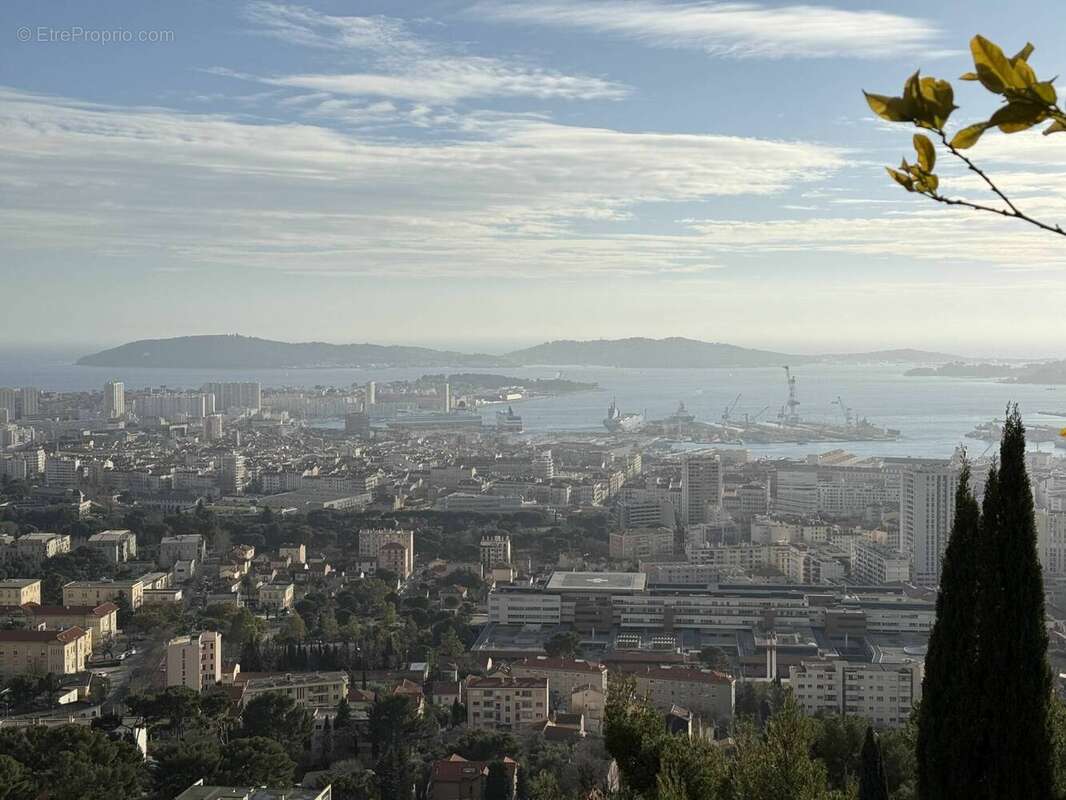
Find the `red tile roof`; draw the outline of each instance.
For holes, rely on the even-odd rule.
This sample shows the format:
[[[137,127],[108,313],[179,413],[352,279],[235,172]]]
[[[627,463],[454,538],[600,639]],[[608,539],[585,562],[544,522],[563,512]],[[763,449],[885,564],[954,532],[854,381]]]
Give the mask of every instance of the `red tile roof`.
[[[76,640],[85,634],[84,630],[77,626],[73,626],[62,631],[52,630],[39,631],[35,630],[0,630],[0,642],[52,642],[57,641],[65,644]]]

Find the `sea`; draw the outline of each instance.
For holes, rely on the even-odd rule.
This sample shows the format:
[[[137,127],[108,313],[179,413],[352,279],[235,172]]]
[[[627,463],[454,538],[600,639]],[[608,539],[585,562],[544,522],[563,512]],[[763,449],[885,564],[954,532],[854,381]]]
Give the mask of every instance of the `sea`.
[[[560,377],[598,384],[595,390],[526,400],[510,404],[523,419],[526,434],[536,437],[553,433],[604,433],[602,422],[612,401],[625,413],[644,413],[647,419],[660,419],[676,411],[680,402],[701,421],[718,421],[728,406],[735,420],[747,415],[773,421],[787,398],[788,389],[783,368],[642,369],[576,366],[543,366],[503,368],[272,369],[238,370],[115,368],[76,366],[74,355],[65,353],[0,351],[0,386],[33,386],[52,391],[98,391],[107,380],[122,380],[130,390],[146,387],[197,388],[210,381],[259,381],[266,388],[351,387],[372,380],[383,382],[415,378],[431,373],[475,371],[527,378]],[[800,415],[807,421],[843,424],[842,404],[876,425],[901,431],[897,441],[756,445],[744,445],[755,456],[794,457],[841,448],[860,456],[949,457],[957,446],[963,445],[977,458],[989,451],[989,444],[965,436],[979,424],[1003,417],[1007,404],[1017,401],[1028,426],[1066,427],[1066,386],[1006,384],[991,380],[904,376],[912,364],[885,363],[877,364],[808,364],[794,367]],[[478,408],[488,425],[495,425],[495,412],[506,406],[488,405]],[[339,419],[314,422],[319,427],[341,427]]]

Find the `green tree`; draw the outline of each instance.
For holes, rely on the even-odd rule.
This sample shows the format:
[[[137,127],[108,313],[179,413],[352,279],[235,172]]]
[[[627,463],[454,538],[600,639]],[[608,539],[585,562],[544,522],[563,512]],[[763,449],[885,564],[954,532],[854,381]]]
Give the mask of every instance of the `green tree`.
[[[280,629],[277,635],[277,641],[284,643],[299,643],[304,641],[307,637],[307,627],[302,617],[297,613],[293,611],[281,624]]]
[[[380,800],[409,800],[412,796],[413,779],[409,766],[406,748],[401,745],[390,745],[383,756],[377,763],[375,770],[378,776],[378,788]]]
[[[372,756],[377,759],[379,753],[386,752],[391,748],[395,749],[409,746],[412,742],[422,738],[425,732],[423,721],[418,715],[416,707],[409,697],[394,695],[379,699],[371,707],[368,713],[367,729],[372,743]]]
[[[918,717],[917,768],[921,797],[927,800],[946,800],[953,797],[974,796],[980,766],[975,763],[978,730],[969,717],[973,713],[975,700],[981,693],[978,676],[973,667],[978,642],[977,609],[980,521],[980,509],[970,489],[970,470],[967,464],[961,473],[955,497],[955,517],[943,560],[934,624],[929,641],[923,684],[923,698]]]
[[[162,798],[174,798],[200,778],[211,779],[217,772],[221,757],[220,747],[213,741],[182,742],[166,743],[153,749],[152,777],[157,795]]]
[[[287,786],[293,783],[296,764],[289,756],[285,748],[278,742],[271,738],[257,736],[236,739],[226,744],[221,750],[221,757],[215,779],[221,785],[270,786]]]
[[[917,156],[915,165],[903,160],[899,169],[886,168],[893,180],[907,190],[947,205],[964,207],[1023,221],[1049,232],[1066,236],[1066,229],[1040,221],[1023,212],[988,175],[963,152],[974,146],[987,130],[994,128],[1008,134],[1023,131],[1048,121],[1044,134],[1066,131],[1066,114],[1059,106],[1053,80],[1040,81],[1028,61],[1034,49],[1030,43],[1012,57],[1008,57],[996,44],[978,35],[969,42],[976,71],[961,75],[962,80],[979,81],[985,89],[1001,98],[1003,104],[988,119],[968,125],[949,137],[946,127],[949,118],[956,109],[953,86],[947,81],[921,76],[916,71],[906,82],[901,97],[865,93],[869,106],[879,116],[888,121],[909,123],[934,135],[943,149],[981,179],[984,185],[997,198],[994,206],[948,197],[941,193],[939,177],[935,172],[936,148],[933,141],[922,132],[914,134],[913,141]]]
[[[580,638],[574,631],[568,631],[564,633],[557,633],[550,637],[543,645],[545,653],[550,657],[559,658],[575,658],[578,653],[580,645]]]
[[[702,648],[699,654],[699,659],[702,664],[709,669],[725,672],[729,672],[731,668],[730,660],[725,651],[718,647],[714,646]]]
[[[26,768],[11,756],[0,754],[0,800],[17,800],[30,796],[33,786]]]
[[[861,765],[861,752],[868,723],[863,719],[853,716],[842,716],[837,714],[816,717],[815,735],[811,753],[826,766],[828,782],[831,788],[844,789],[858,773]]]
[[[504,762],[500,760],[494,760],[489,764],[483,792],[482,800],[512,800],[513,796],[512,791],[513,787]]]
[[[275,692],[266,692],[250,700],[242,712],[242,723],[238,735],[242,738],[269,738],[286,747],[296,760],[309,743],[313,728],[313,719],[310,711],[299,705],[289,696]]]
[[[545,770],[540,772],[534,776],[530,782],[529,796],[531,800],[564,800],[565,796],[560,787],[557,779],[555,775]]]
[[[623,786],[638,794],[653,792],[656,786],[660,765],[660,754],[662,739],[665,733],[663,720],[657,712],[650,707],[645,699],[637,696],[633,677],[626,676],[612,679],[609,685],[605,704],[604,727],[604,738],[607,749],[618,765]]]
[[[859,789],[859,800],[889,800],[887,781],[879,743],[872,727],[867,727],[862,752],[862,767],[860,772]]]
[[[127,742],[113,740],[103,733],[81,725],[64,725],[52,728],[38,726],[12,730],[0,729],[0,752],[20,765],[22,772],[15,770],[8,761],[3,762],[16,779],[30,785],[30,793],[22,796],[14,795],[19,800],[46,796],[51,800],[109,800],[115,797],[139,797],[148,779],[140,751]]]
[[[826,768],[823,764],[811,758],[810,751],[814,738],[814,722],[803,715],[793,697],[789,694],[780,710],[771,717],[764,736],[759,737],[751,726],[743,726],[736,738],[736,752],[733,768],[732,784],[735,796],[744,800],[778,800],[783,797],[792,800],[824,800],[827,790]]]
[[[1024,427],[1016,405],[1008,410],[1000,450],[998,471],[991,471],[986,488],[981,521],[981,573],[978,597],[979,641],[975,666],[984,691],[971,703],[977,712],[969,722],[982,732],[978,750],[981,796],[998,800],[1051,797],[1053,780],[1051,767],[1052,743],[1049,717],[1052,685],[1047,655],[1048,638],[1045,623],[1044,595],[1031,486],[1026,469]]]

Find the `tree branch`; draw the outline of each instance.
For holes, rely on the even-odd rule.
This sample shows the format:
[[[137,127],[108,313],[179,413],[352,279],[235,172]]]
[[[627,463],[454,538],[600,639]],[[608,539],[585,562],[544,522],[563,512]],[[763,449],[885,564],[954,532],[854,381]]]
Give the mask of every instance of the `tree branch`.
[[[943,129],[937,129],[936,132],[945,148],[954,156],[964,162],[968,169],[978,175],[994,194],[998,196],[1010,209],[999,209],[963,200],[951,199],[937,193],[928,193],[929,197],[941,203],[966,207],[1024,221],[1046,231],[1066,236],[1066,232],[1058,225],[1051,225],[1035,219],[1020,211],[1017,207],[983,170],[974,164],[967,156],[951,145]]]

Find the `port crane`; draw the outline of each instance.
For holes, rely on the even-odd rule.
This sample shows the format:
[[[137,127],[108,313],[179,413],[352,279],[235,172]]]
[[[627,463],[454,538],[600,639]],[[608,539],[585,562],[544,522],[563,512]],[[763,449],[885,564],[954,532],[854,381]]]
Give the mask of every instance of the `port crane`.
[[[738,394],[734,399],[723,411],[721,419],[723,425],[728,425],[731,419],[731,416],[742,396],[742,394]]]
[[[854,410],[846,405],[842,399],[840,395],[833,401],[831,403],[839,406],[845,418],[846,425],[850,427],[857,423],[857,418],[855,415]]]
[[[790,424],[797,424],[801,421],[797,410],[800,403],[797,398],[796,385],[796,377],[791,373],[790,366],[786,365],[783,368],[786,374],[786,379],[788,386],[788,400],[779,413],[779,419]]]

